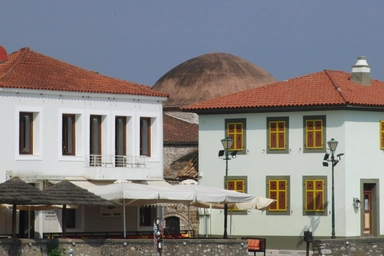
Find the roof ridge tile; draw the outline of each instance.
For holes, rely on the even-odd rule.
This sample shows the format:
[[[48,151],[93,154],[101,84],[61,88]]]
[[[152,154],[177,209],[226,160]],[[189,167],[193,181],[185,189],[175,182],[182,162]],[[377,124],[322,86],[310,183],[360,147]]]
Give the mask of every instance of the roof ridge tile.
[[[336,82],[333,78],[329,70],[324,70],[325,74],[327,75],[331,82],[334,86],[336,90],[340,95],[343,99],[346,104],[348,104],[349,101],[348,101],[347,97],[343,92],[341,88]]]

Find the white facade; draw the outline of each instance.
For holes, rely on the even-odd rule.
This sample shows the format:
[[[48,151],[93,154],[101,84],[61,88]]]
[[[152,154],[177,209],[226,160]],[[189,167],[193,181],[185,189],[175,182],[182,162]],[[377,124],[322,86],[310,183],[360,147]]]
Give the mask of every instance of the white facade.
[[[380,148],[380,120],[384,119],[384,112],[341,110],[322,111],[251,113],[199,115],[199,183],[216,187],[224,187],[226,165],[224,160],[218,158],[218,151],[223,149],[221,141],[225,136],[225,119],[246,119],[245,145],[246,149],[246,154],[238,154],[236,159],[231,159],[228,164],[228,176],[246,177],[246,192],[258,196],[267,197],[267,176],[289,176],[289,213],[282,215],[269,215],[267,211],[252,210],[245,213],[229,213],[228,220],[228,236],[291,237],[299,238],[295,243],[303,239],[303,232],[308,230],[312,231],[315,237],[330,237],[332,221],[331,216],[331,195],[332,167],[323,167],[322,163],[325,152],[313,153],[304,152],[304,131],[303,116],[325,116],[326,124],[324,131],[325,142],[333,138],[339,142],[335,154],[345,153],[340,162],[334,167],[335,197],[335,225],[336,237],[362,237],[365,217],[364,212],[364,184],[374,184],[371,216],[373,225],[373,236],[384,235],[384,222],[380,220],[379,212],[383,212],[384,200],[378,184],[384,179],[384,159],[383,152]],[[326,176],[326,208],[323,214],[315,215],[304,215],[303,176]],[[289,146],[288,152],[277,154],[267,152],[267,118],[280,117],[288,118],[289,122],[287,141]],[[213,236],[221,236],[223,232],[223,223],[224,219],[222,210],[213,210],[208,222],[201,215],[199,235],[205,235],[208,225],[208,233]],[[360,208],[356,209],[353,203],[353,198],[358,198],[362,202]]]
[[[2,136],[2,146],[0,152],[2,159],[0,174],[0,182],[4,182],[8,177],[17,176],[42,188],[45,181],[59,181],[64,179],[75,180],[86,180],[94,182],[112,182],[118,179],[137,180],[163,180],[163,135],[162,104],[166,97],[143,96],[123,94],[104,94],[38,90],[12,89],[2,88],[0,92],[1,112],[2,121],[0,125],[0,132]],[[76,225],[76,231],[83,231],[91,229],[100,231],[103,225],[121,232],[122,218],[117,218],[104,222],[99,217],[98,207],[90,211],[88,207],[80,207]],[[19,149],[20,132],[19,117],[21,112],[33,112],[33,154],[20,154]],[[90,120],[91,115],[101,116],[101,153],[98,164],[94,165],[90,163]],[[75,155],[63,155],[62,150],[63,114],[75,114]],[[126,118],[125,130],[126,134],[124,164],[120,167],[115,166],[115,120],[117,116]],[[140,118],[150,119],[150,127],[148,136],[150,148],[150,156],[140,156]],[[35,229],[40,229],[39,232],[57,232],[61,231],[59,223],[49,224],[39,212],[40,217],[36,218]],[[9,233],[10,226],[9,215],[3,211],[0,233]],[[137,216],[137,208],[127,209],[127,215]],[[139,229],[136,222],[127,224],[128,230]]]

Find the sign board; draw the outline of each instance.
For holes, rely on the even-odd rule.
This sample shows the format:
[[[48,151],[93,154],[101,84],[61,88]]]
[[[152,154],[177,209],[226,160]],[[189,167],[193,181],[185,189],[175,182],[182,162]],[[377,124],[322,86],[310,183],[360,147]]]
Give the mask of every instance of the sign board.
[[[57,216],[56,211],[52,210],[48,210],[44,211],[45,213],[45,220],[57,220]]]
[[[100,206],[100,217],[122,217],[122,207],[116,206]]]

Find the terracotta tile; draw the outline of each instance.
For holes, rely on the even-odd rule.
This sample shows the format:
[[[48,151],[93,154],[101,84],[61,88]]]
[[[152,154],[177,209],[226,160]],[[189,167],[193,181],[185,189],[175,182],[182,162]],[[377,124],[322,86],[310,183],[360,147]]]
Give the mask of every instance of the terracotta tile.
[[[99,93],[124,94],[150,96],[168,97],[168,94],[154,91],[148,86],[113,78],[108,77],[89,70],[84,69],[44,55],[33,51],[27,47],[8,55],[8,61],[0,64],[0,87],[5,88],[19,88],[26,89],[51,90],[77,92]]]
[[[351,81],[351,74],[343,71],[324,70],[320,72],[311,74],[304,76],[251,89],[206,101],[182,107],[181,109],[185,111],[194,111],[236,109],[248,109],[256,108],[260,109],[267,108],[323,106],[347,105],[364,106],[371,106],[384,107],[384,82],[371,79],[371,86],[365,86]]]

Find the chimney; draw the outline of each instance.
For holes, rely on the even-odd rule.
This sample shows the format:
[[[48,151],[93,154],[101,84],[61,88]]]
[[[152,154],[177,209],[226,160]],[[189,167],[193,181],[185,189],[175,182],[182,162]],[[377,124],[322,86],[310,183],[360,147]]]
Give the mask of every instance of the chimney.
[[[359,56],[356,63],[353,67],[352,65],[352,75],[351,80],[354,82],[364,85],[369,86],[371,85],[370,80],[370,67],[367,63],[366,58],[365,56]]]
[[[0,47],[0,64],[7,61],[8,59],[7,53],[5,49],[1,46]]]

